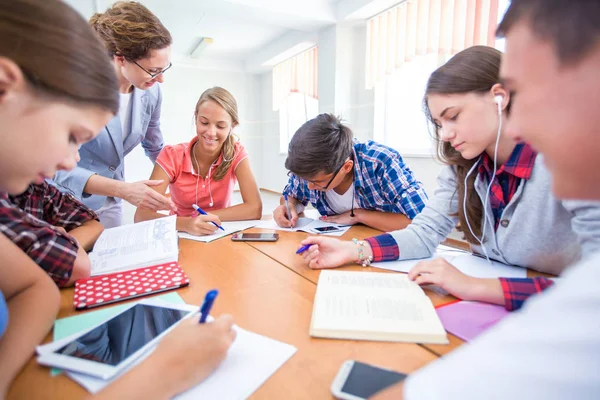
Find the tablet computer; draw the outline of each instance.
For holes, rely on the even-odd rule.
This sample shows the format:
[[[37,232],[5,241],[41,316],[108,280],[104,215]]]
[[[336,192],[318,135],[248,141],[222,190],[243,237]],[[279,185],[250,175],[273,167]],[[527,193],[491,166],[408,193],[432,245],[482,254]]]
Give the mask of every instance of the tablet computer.
[[[38,346],[37,351],[39,355],[37,361],[41,364],[78,372],[104,379],[109,379],[117,374],[153,347],[160,339],[174,328],[178,323],[196,313],[197,307],[183,304],[172,304],[156,299],[148,299],[131,305],[118,314],[87,330],[46,345]]]

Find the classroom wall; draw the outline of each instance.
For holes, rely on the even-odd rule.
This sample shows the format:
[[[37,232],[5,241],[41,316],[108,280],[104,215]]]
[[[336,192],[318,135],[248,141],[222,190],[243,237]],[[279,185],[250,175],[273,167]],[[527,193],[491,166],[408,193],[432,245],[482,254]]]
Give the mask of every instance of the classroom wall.
[[[344,119],[359,140],[373,140],[374,108],[374,99],[373,90],[365,90],[366,27],[365,23],[341,23],[321,31],[318,36],[319,54],[319,112],[333,112]],[[261,117],[259,139],[262,151],[261,166],[261,174],[258,179],[260,187],[280,192],[287,181],[286,171],[284,166],[286,155],[279,153],[279,114],[272,110],[272,74],[268,72],[259,76]],[[432,158],[403,155],[404,160],[411,168],[418,180],[422,181],[430,197],[437,186],[436,178],[441,168],[440,164]]]

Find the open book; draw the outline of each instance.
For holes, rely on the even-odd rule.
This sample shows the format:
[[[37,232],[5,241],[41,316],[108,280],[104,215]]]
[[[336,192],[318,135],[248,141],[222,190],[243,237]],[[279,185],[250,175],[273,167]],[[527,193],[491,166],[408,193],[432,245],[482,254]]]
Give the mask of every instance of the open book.
[[[431,302],[424,292],[416,283],[409,281],[406,275],[369,272],[354,272],[325,270],[321,272],[315,297],[310,330],[310,335],[316,337],[363,340],[448,344],[447,335]]]
[[[91,275],[94,276],[129,270],[178,261],[178,238],[176,228],[176,215],[134,224],[125,225],[104,230],[94,245],[94,251],[90,253],[91,269]]]

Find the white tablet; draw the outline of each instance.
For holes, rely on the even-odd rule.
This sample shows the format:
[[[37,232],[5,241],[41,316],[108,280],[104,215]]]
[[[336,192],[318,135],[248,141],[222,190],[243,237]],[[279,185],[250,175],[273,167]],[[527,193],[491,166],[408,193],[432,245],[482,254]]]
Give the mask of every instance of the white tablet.
[[[49,344],[36,347],[39,355],[37,360],[40,364],[83,373],[91,376],[108,379],[116,375],[149,350],[165,335],[184,319],[189,318],[192,314],[196,315],[197,307],[184,304],[174,304],[155,299],[147,299],[131,305],[120,313],[94,327]]]

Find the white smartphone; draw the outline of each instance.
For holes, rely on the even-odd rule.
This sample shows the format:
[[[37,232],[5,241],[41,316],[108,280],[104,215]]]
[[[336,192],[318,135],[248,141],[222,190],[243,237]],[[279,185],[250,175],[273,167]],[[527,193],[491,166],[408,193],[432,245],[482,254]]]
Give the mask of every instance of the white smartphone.
[[[197,314],[197,307],[181,304],[174,304],[155,299],[147,299],[140,302],[132,304],[118,314],[89,329],[60,340],[36,348],[39,355],[37,360],[39,364],[61,368],[71,371],[79,372],[104,379],[109,379],[119,373],[150,349],[165,335],[183,320]]]
[[[231,240],[234,241],[256,241],[273,242],[278,240],[280,234],[274,233],[237,233],[232,235]]]
[[[321,226],[323,227],[319,227],[311,228],[311,230],[315,233],[328,233],[339,232],[343,230],[336,226]]]
[[[407,375],[390,370],[351,360],[343,362],[331,386],[331,391],[335,398],[345,400],[365,400],[382,390],[403,380]]]

